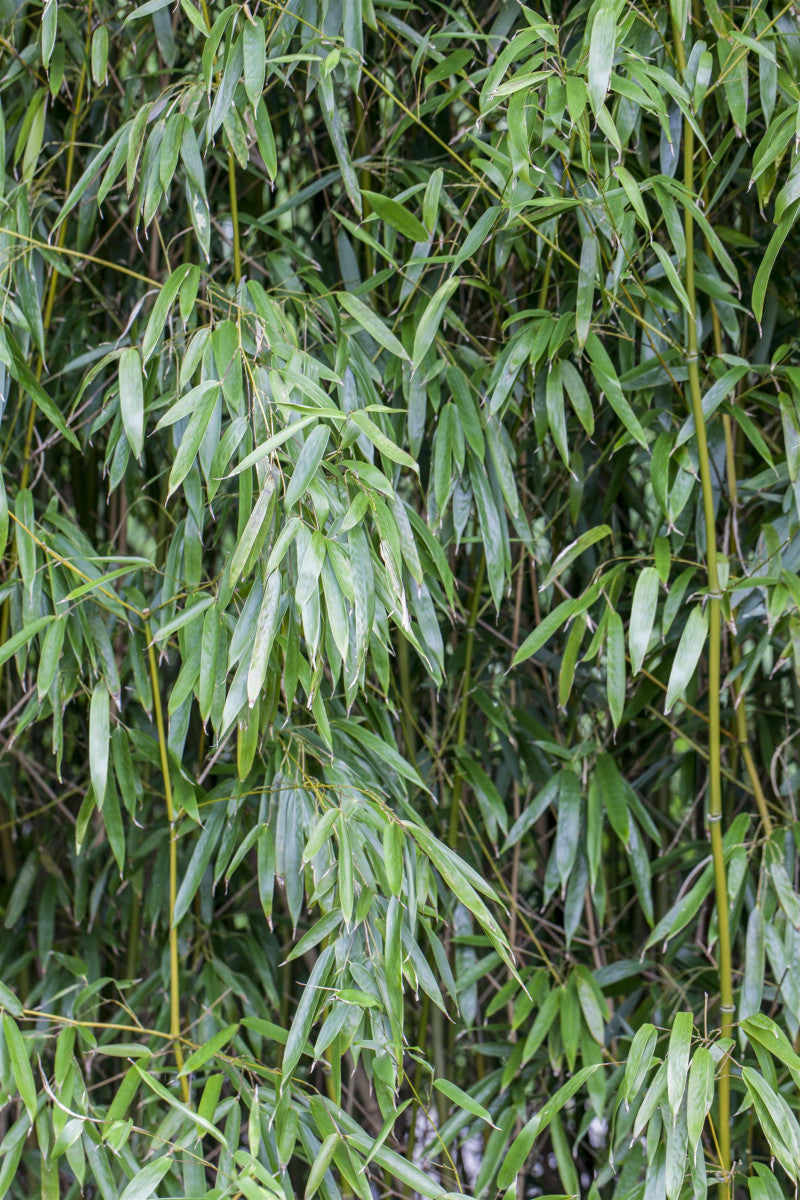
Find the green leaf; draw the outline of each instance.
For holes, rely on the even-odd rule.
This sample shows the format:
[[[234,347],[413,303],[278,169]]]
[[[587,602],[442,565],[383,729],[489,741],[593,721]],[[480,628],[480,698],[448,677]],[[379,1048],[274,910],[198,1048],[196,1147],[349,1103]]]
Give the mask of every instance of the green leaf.
[[[517,666],[533,655],[573,616],[589,607],[599,593],[599,588],[592,588],[593,595],[588,600],[586,594],[580,597],[563,601],[552,610],[523,641],[513,657],[512,666]]]
[[[164,1156],[149,1163],[130,1180],[120,1195],[119,1200],[148,1200],[153,1194],[161,1181],[170,1169],[172,1164],[169,1156]]]
[[[618,728],[621,721],[624,707],[626,686],[625,641],[623,621],[617,612],[609,611],[607,629],[607,698],[614,729]]]
[[[420,367],[438,332],[446,305],[461,281],[455,277],[449,279],[438,288],[427,304],[422,314],[417,320],[412,355],[412,369],[416,371]]]
[[[284,503],[287,510],[293,507],[302,497],[320,465],[328,444],[330,432],[327,426],[319,425],[310,431],[294,466],[284,497]]]
[[[217,1032],[187,1058],[179,1075],[187,1075],[198,1070],[221,1051],[237,1033],[238,1025],[231,1024]]]
[[[357,215],[362,216],[362,201],[358,181],[345,136],[344,125],[334,90],[332,77],[328,75],[321,78],[317,89],[323,118],[328,131],[341,174],[342,183]]]
[[[311,1165],[306,1184],[304,1195],[305,1200],[310,1200],[318,1191],[323,1181],[324,1176],[333,1158],[335,1152],[340,1142],[340,1135],[335,1130],[324,1139]]]
[[[281,578],[278,572],[273,572],[268,578],[264,588],[264,595],[257,623],[251,659],[248,671],[247,685],[248,703],[252,707],[261,690],[266,674],[277,628],[278,616],[281,594]]]
[[[23,1012],[23,1007],[13,993],[0,981],[0,1009],[6,1010],[13,1017],[20,1017]]]
[[[107,26],[101,25],[93,31],[91,45],[91,66],[92,78],[96,85],[100,86],[104,84],[107,77],[109,40]]]
[[[168,497],[173,495],[186,477],[194,463],[201,443],[204,437],[218,399],[217,387],[212,387],[199,398],[185,430],[171,469],[168,484]]]
[[[37,1103],[37,1093],[33,1074],[24,1041],[17,1025],[9,1011],[3,1014],[2,1022],[4,1039],[7,1048],[18,1093],[29,1115],[32,1125],[36,1117]]]
[[[588,1028],[592,1036],[599,1045],[604,1045],[606,1022],[608,1018],[608,1012],[599,988],[587,968],[579,966],[576,971],[576,989],[581,1009]]]
[[[322,992],[328,981],[335,946],[331,945],[322,950],[314,965],[304,986],[289,1032],[284,1052],[281,1074],[284,1081],[290,1077],[301,1057],[318,1008],[322,999]]]
[[[45,68],[49,68],[57,33],[57,19],[58,11],[57,0],[46,0],[43,10],[41,22],[42,54],[42,61]]]
[[[225,1138],[212,1123],[180,1101],[162,1084],[150,1074],[144,1070],[138,1063],[133,1063],[133,1069],[141,1080],[153,1092],[172,1108],[195,1126],[211,1136],[220,1144],[225,1145]]]
[[[630,821],[627,792],[625,782],[611,754],[603,753],[598,756],[590,785],[596,784],[607,816],[615,833],[624,846],[628,847],[630,839]]]
[[[106,792],[108,771],[110,736],[110,696],[106,684],[102,680],[94,686],[90,707],[89,730],[89,762],[91,779],[98,807],[102,810]]]
[[[126,436],[136,458],[141,458],[144,438],[144,401],[142,363],[137,350],[130,347],[122,352],[119,362],[119,392],[122,421]]]
[[[663,1095],[667,1088],[667,1063],[663,1062],[657,1070],[650,1084],[636,1115],[633,1136],[638,1137],[648,1124],[656,1108],[662,1101]]]
[[[612,536],[612,531],[610,526],[603,524],[589,530],[567,545],[555,558],[542,583],[542,588],[546,588],[558,578],[569,565],[589,548],[607,537]]]
[[[753,286],[751,301],[752,309],[756,319],[760,325],[763,315],[765,298],[777,257],[794,223],[795,217],[794,213],[780,221],[772,236],[759,264]]]
[[[169,275],[158,294],[146,327],[141,348],[142,362],[145,366],[155,352],[162,334],[171,307],[184,281],[193,269],[191,265],[184,263]]]
[[[251,18],[243,21],[243,69],[245,90],[250,101],[254,108],[257,106],[264,88],[266,69],[266,36],[263,21],[260,17]]]
[[[175,928],[188,911],[203,878],[206,869],[219,840],[226,815],[226,805],[221,802],[216,802],[207,816],[201,833],[195,844],[191,858],[181,880],[175,901],[172,924]]]
[[[547,376],[545,395],[548,423],[553,440],[565,466],[569,468],[569,451],[567,441],[567,433],[563,392],[561,362],[556,362],[551,367]]]
[[[682,1101],[686,1085],[693,1026],[693,1020],[691,1012],[679,1012],[674,1017],[667,1055],[667,1087],[669,1104],[674,1118]]]
[[[634,676],[640,672],[649,644],[655,618],[660,586],[659,572],[653,567],[645,567],[638,576],[634,590],[628,634],[631,665],[631,669]]]
[[[265,531],[264,528],[275,492],[274,478],[270,474],[261,490],[232,556],[230,564],[229,585],[234,587],[244,572],[255,546],[261,539]]]
[[[13,378],[17,380],[22,390],[29,395],[42,413],[58,431],[75,449],[80,450],[80,444],[76,436],[68,426],[61,413],[42,386],[25,360],[7,325],[0,330],[0,361],[4,361],[3,344],[7,347],[9,353],[5,361]]]
[[[787,1066],[797,1079],[797,1075],[800,1071],[800,1058],[793,1049],[786,1035],[776,1024],[772,1019],[761,1013],[756,1013],[742,1021],[742,1027],[749,1040],[758,1044]]]
[[[37,547],[35,539],[35,516],[32,492],[27,488],[20,488],[17,495],[15,507],[16,527],[16,545],[21,577],[28,596],[32,598],[36,576],[37,558]]]
[[[170,3],[170,0],[148,0],[144,4],[140,5],[127,15],[123,24],[126,25],[134,21],[150,16],[164,8]],[[127,1196],[125,1200],[131,1200]]]
[[[26,625],[19,631],[0,646],[0,667],[31,641],[33,637],[53,620],[52,615],[38,618]]]
[[[419,469],[414,459],[405,451],[399,447],[384,434],[377,425],[365,412],[358,410],[349,413],[349,418],[353,423],[385,457],[418,473]]]
[[[588,67],[588,87],[590,102],[595,116],[604,101],[609,84],[616,45],[616,22],[615,7],[604,3],[596,12],[592,25],[590,39]]]
[[[681,698],[692,679],[698,661],[705,645],[708,629],[708,610],[697,604],[691,611],[678,644],[669,678],[664,712],[669,712],[677,700]]]
[[[625,1101],[628,1106],[634,1100],[641,1088],[652,1064],[658,1035],[654,1026],[650,1022],[646,1022],[636,1031],[628,1053],[623,1084],[623,1092]]]
[[[367,201],[371,209],[384,221],[413,242],[425,243],[428,239],[428,232],[424,225],[406,208],[399,202],[381,194],[366,190],[362,190],[362,195]]]
[[[399,897],[401,895],[403,880],[403,834],[399,825],[394,820],[389,820],[385,827],[383,837],[383,859],[389,885],[392,894]]]
[[[577,286],[577,295],[575,316],[577,345],[581,350],[585,344],[590,327],[599,254],[596,234],[590,233],[584,238],[582,243]],[[601,9],[595,21],[595,28],[600,15]]]
[[[357,297],[348,292],[336,292],[335,296],[339,303],[352,318],[381,346],[392,354],[407,361],[408,357],[400,341],[377,314]]]
[[[484,1121],[493,1127],[497,1128],[492,1119],[490,1112],[467,1093],[447,1079],[435,1079],[433,1083],[434,1088],[443,1094],[454,1104]]]
[[[687,1132],[689,1148],[692,1152],[698,1144],[714,1095],[714,1082],[715,1074],[713,1058],[706,1047],[700,1045],[694,1053],[689,1071],[687,1095]]]
[[[587,434],[591,437],[595,427],[591,399],[582,379],[574,365],[569,360],[561,360],[559,364],[562,383],[574,410]]]
[[[263,99],[259,99],[256,105],[254,122],[256,131],[258,148],[270,179],[275,180],[278,168],[277,161],[277,150],[270,120]]]
[[[753,1102],[762,1129],[773,1152],[789,1176],[796,1182],[798,1178],[800,1157],[800,1127],[789,1106],[780,1094],[775,1092],[766,1080],[746,1065],[742,1070],[742,1078]]]
[[[326,554],[326,544],[325,539],[321,533],[315,530],[308,542],[305,552],[299,564],[295,594],[296,604],[301,608],[310,600],[312,596],[318,594],[319,580]]]
[[[4,557],[8,539],[9,521],[10,519],[8,501],[4,481],[0,471],[0,558]]]
[[[599,1064],[581,1068],[549,1098],[539,1111],[532,1116],[511,1145],[497,1177],[497,1186],[502,1189],[506,1188],[514,1179],[528,1157],[536,1140],[546,1129],[552,1119],[595,1073],[602,1066]]]

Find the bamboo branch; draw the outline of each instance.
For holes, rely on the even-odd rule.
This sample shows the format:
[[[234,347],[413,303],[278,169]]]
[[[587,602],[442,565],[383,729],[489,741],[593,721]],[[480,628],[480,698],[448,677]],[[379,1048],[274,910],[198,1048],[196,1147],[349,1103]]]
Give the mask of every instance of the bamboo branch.
[[[228,151],[228,174],[231,215],[233,230],[233,248],[234,282],[237,289],[241,279],[241,258],[238,207],[238,200],[235,171],[235,162],[233,153]]]
[[[156,659],[149,620],[145,619],[145,636],[147,640],[153,702],[166,803],[166,809],[170,832],[169,849],[169,900],[168,905],[170,972],[170,1035],[173,1039],[175,1058],[179,1073],[183,1068],[183,1056],[180,1044],[180,1005],[179,960],[177,930],[174,920],[175,903],[177,891],[177,849],[175,817],[166,738]],[[181,1077],[181,1088],[184,1102],[189,1103],[188,1083],[185,1077]]]

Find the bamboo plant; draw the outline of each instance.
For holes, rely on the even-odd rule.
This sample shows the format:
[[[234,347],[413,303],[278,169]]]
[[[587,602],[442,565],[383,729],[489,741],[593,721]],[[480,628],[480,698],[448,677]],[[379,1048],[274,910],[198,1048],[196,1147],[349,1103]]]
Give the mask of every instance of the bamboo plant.
[[[83,0],[0,0],[0,1127],[0,1199],[201,1200],[584,1197],[588,1200],[780,1200],[800,1182],[800,902],[797,717],[800,700],[800,394],[796,218],[800,201],[800,26],[791,4],[674,0],[465,0],[457,5],[376,0]]]

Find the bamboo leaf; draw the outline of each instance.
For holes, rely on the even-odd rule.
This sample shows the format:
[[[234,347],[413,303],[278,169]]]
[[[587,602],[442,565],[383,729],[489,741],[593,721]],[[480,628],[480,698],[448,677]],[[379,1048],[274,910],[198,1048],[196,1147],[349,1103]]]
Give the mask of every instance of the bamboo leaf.
[[[141,456],[144,437],[144,401],[142,364],[137,350],[130,348],[123,351],[119,361],[119,390],[121,415],[124,431],[136,458]]]
[[[621,721],[624,707],[626,686],[625,647],[624,626],[618,613],[609,610],[607,632],[607,698],[614,728],[618,728]]]
[[[692,1014],[688,1012],[680,1012],[674,1017],[667,1055],[667,1087],[669,1104],[674,1118],[682,1101],[686,1087],[693,1023]]]
[[[452,1102],[461,1108],[496,1128],[489,1112],[484,1106],[478,1103],[469,1095],[450,1081],[445,1079],[436,1079],[433,1083],[434,1087]]]
[[[38,618],[25,626],[0,646],[0,667],[31,641],[33,637],[50,623],[54,618],[50,616]]]
[[[310,431],[296,462],[284,496],[285,507],[289,509],[300,500],[319,467],[327,447],[330,434],[326,426],[318,425]]]
[[[708,631],[708,611],[700,606],[695,606],[689,615],[676,651],[668,683],[665,707],[665,712],[669,712],[677,700],[681,698],[692,679],[698,661],[705,645]]]
[[[281,1073],[284,1081],[290,1077],[301,1057],[317,1010],[321,1001],[321,991],[327,984],[334,951],[334,946],[327,946],[319,955],[310,973],[292,1022],[284,1052]]]
[[[198,1070],[203,1066],[227,1045],[238,1031],[238,1025],[228,1025],[213,1035],[207,1042],[192,1053],[186,1060],[180,1074],[185,1075]]]
[[[588,86],[590,102],[595,115],[604,101],[609,84],[616,45],[616,22],[615,7],[604,3],[596,12],[592,26],[590,39],[588,69]]]
[[[700,1045],[694,1053],[689,1071],[687,1094],[687,1132],[689,1148],[692,1152],[699,1141],[707,1114],[710,1110],[714,1095],[714,1064],[710,1053],[706,1047]]]
[[[349,315],[381,346],[399,358],[409,359],[400,341],[377,314],[357,297],[348,292],[338,292],[335,297]]]
[[[598,260],[598,244],[596,235],[592,233],[586,236],[582,243],[577,286],[576,317],[576,334],[578,347],[582,349],[585,344],[590,327],[594,297],[595,282]],[[600,15],[604,10],[601,9],[595,20],[595,28]]]
[[[641,668],[648,649],[655,618],[660,585],[660,576],[655,567],[647,567],[642,570],[637,579],[633,596],[628,635],[632,674],[637,675]]]
[[[18,1027],[9,1010],[3,1014],[2,1023],[4,1039],[17,1089],[29,1116],[31,1125],[35,1121],[37,1109],[37,1093],[33,1074],[24,1041]]]
[[[765,299],[771,276],[777,257],[794,223],[794,215],[782,218],[777,226],[761,259],[753,285],[751,301],[752,309],[756,319],[760,323],[763,317]]]
[[[318,1191],[340,1141],[340,1135],[335,1130],[324,1139],[314,1159],[309,1172],[304,1194],[305,1200],[310,1200]]]
[[[427,229],[403,204],[391,198],[365,189],[362,194],[369,204],[371,209],[384,221],[406,237],[415,242],[425,243],[428,237]]]
[[[412,354],[412,369],[416,371],[420,367],[438,332],[446,306],[461,281],[457,278],[451,278],[441,285],[429,300],[423,312],[417,321]]]
[[[598,542],[613,534],[610,526],[603,524],[590,529],[566,546],[555,558],[550,569],[542,583],[542,588],[547,587],[557,579],[567,567],[589,548]]]
[[[101,681],[96,684],[92,694],[90,709],[89,736],[89,761],[92,783],[98,807],[102,810],[106,792],[108,771],[110,736],[110,696],[106,684]]]
[[[630,1047],[626,1064],[624,1080],[624,1095],[626,1104],[630,1105],[639,1092],[652,1064],[657,1040],[657,1031],[651,1022],[646,1022],[638,1028]]]

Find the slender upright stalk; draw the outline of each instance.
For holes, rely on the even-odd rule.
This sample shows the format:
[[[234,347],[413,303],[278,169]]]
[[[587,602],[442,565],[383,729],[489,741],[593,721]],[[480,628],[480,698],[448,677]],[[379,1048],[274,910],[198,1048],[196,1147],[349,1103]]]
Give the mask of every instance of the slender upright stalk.
[[[746,708],[742,697],[740,680],[738,675],[730,685],[734,704],[734,723],[736,746],[740,752],[753,792],[766,837],[770,838],[773,831],[773,824],[750,744]],[[738,510],[738,481],[737,476],[735,430],[733,421],[729,413],[723,413],[722,418],[725,440],[726,464],[726,478],[731,519],[735,530]],[[710,306],[715,354],[719,357],[723,352],[722,332],[719,316],[713,300]],[[732,667],[736,668],[741,660],[741,650],[737,641],[732,638],[730,653]],[[704,184],[703,191],[704,205],[708,206],[708,189]],[[711,255],[711,249],[706,238],[706,254]],[[742,356],[746,353],[742,347]]]
[[[685,213],[686,266],[684,280],[689,306],[686,364],[688,369],[691,410],[694,418],[703,503],[709,600],[708,679],[709,798],[708,817],[714,874],[718,927],[718,970],[720,993],[720,1029],[722,1038],[731,1037],[734,1008],[727,880],[723,853],[720,732],[721,597],[717,558],[716,529],[710,458],[702,402],[697,334],[694,250],[694,222],[688,206]],[[730,1197],[731,1152],[730,1147],[730,1059],[726,1053],[720,1064],[719,1083],[719,1148],[723,1181],[720,1186],[720,1200]],[[692,126],[685,121],[683,137],[684,184],[690,197],[695,193],[694,163],[695,141]],[[685,71],[686,61],[681,31],[674,25],[675,52],[680,72]]]
[[[240,234],[238,210],[238,200],[235,171],[235,161],[233,153],[228,151],[228,172],[231,215],[233,230],[233,250],[234,282],[237,288],[241,278],[241,263]]]
[[[170,832],[169,849],[169,896],[168,905],[170,972],[170,1034],[173,1039],[175,1059],[180,1072],[183,1067],[183,1058],[180,1042],[180,1003],[179,956],[177,930],[174,921],[174,914],[177,889],[177,848],[175,816],[166,738],[157,666],[149,620],[145,620],[145,636],[147,641],[152,693],[166,803],[166,809]],[[182,1076],[181,1085],[184,1102],[189,1103],[188,1081]]]

